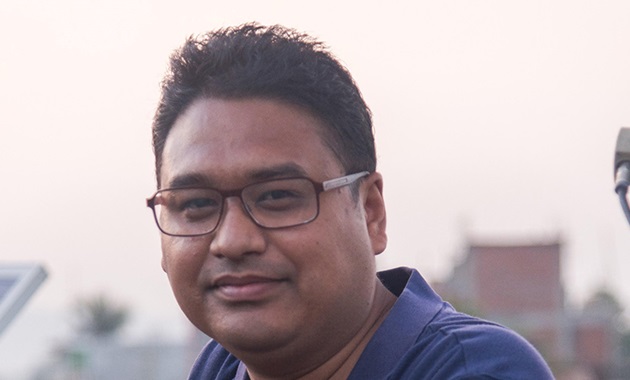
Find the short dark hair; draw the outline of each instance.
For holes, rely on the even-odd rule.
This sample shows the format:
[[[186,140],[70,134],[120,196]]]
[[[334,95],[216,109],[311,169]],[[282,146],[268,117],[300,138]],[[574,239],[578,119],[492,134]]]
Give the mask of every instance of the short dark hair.
[[[321,120],[325,126],[322,138],[339,160],[347,174],[366,170],[372,173],[376,168],[376,159],[372,126],[371,113],[348,70],[327,50],[324,44],[307,35],[278,25],[266,27],[252,22],[238,26],[220,29],[200,36],[190,36],[182,47],[171,55],[169,69],[162,83],[160,100],[153,121],[153,145],[156,162],[156,173],[159,187],[162,153],[168,133],[178,117],[198,98],[239,98],[258,97],[275,99],[304,108]]]

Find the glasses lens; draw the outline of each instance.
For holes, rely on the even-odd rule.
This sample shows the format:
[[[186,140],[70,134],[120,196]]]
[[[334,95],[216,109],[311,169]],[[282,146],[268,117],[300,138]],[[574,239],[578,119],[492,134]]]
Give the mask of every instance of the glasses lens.
[[[242,195],[243,201],[252,217],[259,225],[269,228],[277,228],[303,224],[311,221],[317,216],[318,210],[317,194],[313,185],[308,179],[287,179],[285,180],[276,180],[252,185],[244,189]]]
[[[198,235],[208,233],[216,227],[220,219],[222,204],[222,196],[214,190],[210,189],[175,189],[169,190],[159,191],[155,199],[155,208],[156,219],[160,228],[164,233],[174,235]]]

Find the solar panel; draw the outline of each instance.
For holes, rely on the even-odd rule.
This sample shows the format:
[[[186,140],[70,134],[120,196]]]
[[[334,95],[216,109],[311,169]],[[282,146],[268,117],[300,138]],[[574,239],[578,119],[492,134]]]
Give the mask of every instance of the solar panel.
[[[38,264],[0,264],[0,334],[4,330],[41,284],[46,279],[47,274],[44,268]]]

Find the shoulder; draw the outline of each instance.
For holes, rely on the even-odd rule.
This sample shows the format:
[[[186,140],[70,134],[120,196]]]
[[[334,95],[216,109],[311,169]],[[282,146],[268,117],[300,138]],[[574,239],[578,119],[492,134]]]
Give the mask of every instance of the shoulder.
[[[398,300],[364,352],[360,370],[362,374],[377,371],[375,361],[388,368],[381,377],[395,380],[406,379],[553,379],[552,374],[540,354],[522,337],[506,327],[458,312],[436,294],[417,271],[407,268],[399,268],[378,274],[381,281],[397,296]]]
[[[406,374],[404,378],[414,378],[418,374],[434,374],[426,378],[455,379],[477,378],[500,379],[553,379],[552,374],[540,354],[524,339],[519,335],[505,327],[454,311],[449,305],[445,306],[427,326],[401,361],[399,369]]]
[[[233,379],[236,375],[240,361],[221,346],[214,341],[210,341],[204,348],[197,358],[193,366],[189,375],[189,380],[214,379]]]

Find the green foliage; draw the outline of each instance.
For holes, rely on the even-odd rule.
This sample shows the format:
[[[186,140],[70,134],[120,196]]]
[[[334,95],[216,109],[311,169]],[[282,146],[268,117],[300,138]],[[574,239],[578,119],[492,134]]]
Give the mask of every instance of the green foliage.
[[[601,288],[594,293],[587,301],[583,310],[587,313],[593,313],[606,314],[612,317],[617,317],[622,313],[623,307],[615,295],[610,291],[604,288]]]
[[[116,302],[101,294],[93,297],[85,298],[78,300],[75,308],[78,319],[78,327],[80,332],[97,338],[109,337],[115,335],[127,321],[129,315],[129,311],[127,307]]]

